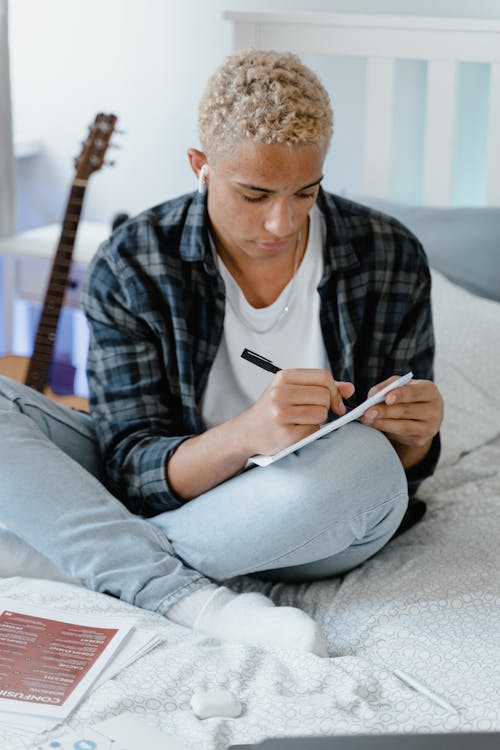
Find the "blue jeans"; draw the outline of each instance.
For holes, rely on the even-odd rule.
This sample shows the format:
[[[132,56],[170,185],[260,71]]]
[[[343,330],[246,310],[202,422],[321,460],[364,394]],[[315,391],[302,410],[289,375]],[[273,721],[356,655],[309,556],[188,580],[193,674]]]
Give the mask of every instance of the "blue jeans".
[[[292,582],[307,581],[340,575],[365,561],[385,545],[400,525],[408,502],[406,478],[399,459],[386,437],[372,428],[354,422],[269,466],[249,469],[180,507],[147,520],[132,514],[105,486],[105,474],[90,416],[58,405],[40,394],[9,379],[0,376],[0,522],[74,578],[93,590],[105,592],[143,608],[163,613],[181,597],[213,581],[224,581],[243,574],[255,574],[263,579]]]

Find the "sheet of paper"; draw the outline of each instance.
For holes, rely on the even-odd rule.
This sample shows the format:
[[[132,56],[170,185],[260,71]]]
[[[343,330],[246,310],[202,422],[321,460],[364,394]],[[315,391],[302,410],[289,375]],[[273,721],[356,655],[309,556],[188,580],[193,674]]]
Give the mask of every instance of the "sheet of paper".
[[[13,717],[12,721],[4,719],[5,714],[0,714],[0,723],[3,729],[7,730],[14,734],[16,738],[21,737],[28,741],[41,734],[55,729],[58,725],[62,723],[62,719],[48,719],[45,717],[35,717],[31,716],[27,717],[27,722],[25,715],[13,714],[7,715]]]
[[[408,372],[372,396],[367,399],[361,404],[349,412],[331,422],[327,423],[310,435],[273,455],[257,455],[250,458],[247,464],[255,464],[261,466],[267,466],[279,460],[289,454],[298,450],[344,425],[350,422],[358,419],[372,406],[383,401],[388,392],[396,388],[404,386],[411,380],[413,376],[412,372]]]
[[[89,727],[85,727],[80,730],[66,733],[54,740],[50,740],[36,745],[32,750],[53,750],[56,746],[58,750],[119,750],[171,750],[191,750],[181,739],[165,734],[159,730],[151,727],[131,714],[124,713],[117,716]]]
[[[163,642],[162,639],[155,633],[145,629],[139,628],[135,628],[132,632],[126,643],[120,650],[116,652],[109,664],[103,670],[91,687],[92,691],[121,672],[125,668]]]

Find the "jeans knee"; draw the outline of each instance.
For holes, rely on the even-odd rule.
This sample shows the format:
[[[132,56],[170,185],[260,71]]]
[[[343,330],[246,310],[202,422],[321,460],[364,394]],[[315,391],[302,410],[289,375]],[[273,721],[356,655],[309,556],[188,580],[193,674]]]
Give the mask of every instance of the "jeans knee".
[[[397,453],[388,439],[383,433],[367,426],[355,424],[355,436],[363,450],[357,475],[357,485],[359,492],[358,516],[353,525],[360,524],[358,538],[377,536],[386,541],[396,532],[408,506],[408,486],[405,472]]]
[[[290,513],[296,505],[298,514],[303,516],[305,507],[309,516],[323,521],[327,518],[345,519],[387,503],[395,506],[396,513],[407,506],[408,492],[406,476],[398,456],[386,436],[370,427],[354,422],[307,447],[308,451],[301,451],[298,457],[294,456],[287,467],[283,460],[281,469],[286,488],[286,502]]]
[[[372,487],[374,495],[382,499],[401,498],[398,503],[407,504],[408,496],[408,488],[406,475],[398,455],[387,437],[379,431],[367,426],[356,423],[353,427],[355,427],[355,439],[358,440],[361,451],[358,472],[358,482],[368,487]]]

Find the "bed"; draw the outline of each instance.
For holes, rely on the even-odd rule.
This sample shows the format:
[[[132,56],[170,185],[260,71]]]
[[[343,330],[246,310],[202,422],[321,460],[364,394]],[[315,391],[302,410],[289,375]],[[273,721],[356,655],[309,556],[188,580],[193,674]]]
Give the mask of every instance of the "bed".
[[[194,750],[226,750],[230,745],[257,742],[267,737],[389,733],[500,732],[500,455],[500,221],[499,163],[500,123],[500,24],[422,19],[321,14],[227,14],[235,29],[235,46],[264,46],[294,50],[303,55],[334,50],[339,55],[367,57],[366,106],[375,98],[370,86],[376,78],[379,104],[374,110],[376,139],[372,133],[364,138],[363,182],[344,186],[346,191],[401,220],[422,239],[432,268],[434,321],[437,346],[435,375],[446,405],[442,434],[443,453],[434,476],[424,482],[419,493],[429,507],[423,521],[392,541],[382,552],[342,578],[297,586],[265,583],[246,577],[230,583],[235,590],[258,590],[269,595],[277,604],[298,605],[315,617],[329,638],[331,658],[323,659],[282,649],[265,650],[199,637],[159,616],[79,587],[5,528],[0,531],[0,596],[62,608],[70,612],[132,614],[142,627],[159,633],[163,643],[89,695],[66,722],[48,736],[55,740],[70,727],[76,729],[128,711],[167,734],[177,736]],[[484,172],[483,202],[472,206],[453,205],[452,155],[443,138],[436,113],[438,80],[447,89],[456,74],[451,69],[464,60],[490,66],[486,161],[495,160]],[[450,58],[429,61],[428,124],[420,204],[406,205],[394,200],[387,129],[392,118],[383,107],[393,106],[394,59],[407,55],[437,55],[446,46]],[[196,719],[189,704],[195,689],[231,689],[244,704],[240,718]],[[458,710],[449,711],[397,679],[392,670],[401,669]],[[10,750],[32,747],[32,738],[0,728],[0,747]],[[449,127],[455,97],[447,95],[441,114]]]

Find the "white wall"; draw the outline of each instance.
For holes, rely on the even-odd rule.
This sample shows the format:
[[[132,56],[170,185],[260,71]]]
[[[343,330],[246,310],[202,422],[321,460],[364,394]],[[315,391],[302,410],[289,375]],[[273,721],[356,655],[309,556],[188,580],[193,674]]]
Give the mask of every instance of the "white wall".
[[[97,111],[115,112],[127,134],[114,138],[122,150],[109,153],[117,165],[91,176],[83,215],[89,220],[108,221],[118,211],[135,212],[196,187],[185,156],[188,147],[197,145],[196,122],[197,103],[209,74],[232,49],[231,25],[222,19],[224,10],[318,10],[327,11],[500,17],[499,0],[89,0],[10,0],[10,29],[14,123],[16,135],[43,141],[41,156],[18,161],[18,228],[26,228],[60,220],[73,171],[73,159],[80,151],[80,142]],[[340,164],[340,174],[350,165]]]
[[[10,87],[8,31],[8,12],[7,0],[0,0],[0,187],[0,237],[9,236],[14,231],[14,161],[12,157],[12,127]]]

